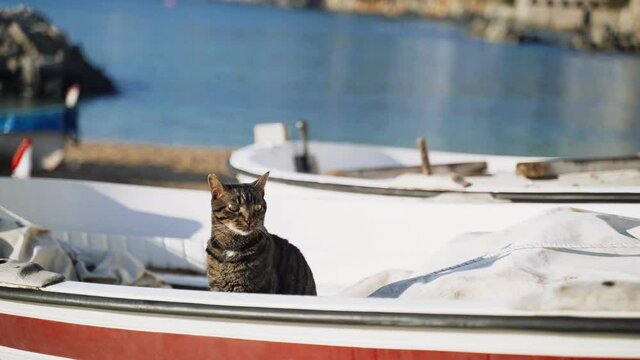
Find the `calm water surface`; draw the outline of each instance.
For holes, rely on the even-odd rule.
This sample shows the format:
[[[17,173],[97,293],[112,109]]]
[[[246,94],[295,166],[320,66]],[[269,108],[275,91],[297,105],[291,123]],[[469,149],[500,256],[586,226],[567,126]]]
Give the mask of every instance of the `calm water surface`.
[[[263,122],[286,122],[291,125],[299,118],[309,119],[312,138],[413,147],[417,136],[425,134],[431,148],[477,152],[576,156],[630,153],[640,151],[640,58],[620,55],[593,55],[536,45],[523,46],[490,44],[466,36],[461,28],[448,23],[409,19],[390,19],[308,11],[177,0],[176,7],[166,8],[161,1],[131,0],[41,0],[26,3],[45,12],[71,39],[82,45],[89,57],[115,79],[122,92],[119,96],[94,99],[82,103],[81,118],[84,138],[187,145],[240,146],[251,142],[253,125]],[[19,2],[3,1],[10,6]]]

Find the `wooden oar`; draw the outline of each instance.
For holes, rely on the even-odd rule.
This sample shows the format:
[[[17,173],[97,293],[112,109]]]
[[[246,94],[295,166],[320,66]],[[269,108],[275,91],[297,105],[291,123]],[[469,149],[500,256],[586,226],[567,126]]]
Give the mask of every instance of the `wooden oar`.
[[[430,162],[425,138],[420,136],[417,140],[417,144],[421,160],[421,166],[415,166],[385,167],[347,170],[334,170],[324,172],[324,175],[346,177],[371,178],[391,178],[407,173],[421,173],[428,176],[435,174],[455,174],[463,176],[481,175],[486,172],[487,166],[487,162],[474,162],[452,163],[433,165]]]
[[[417,143],[419,151],[421,157],[422,171],[423,174],[428,176],[432,174],[432,172],[428,154],[426,143],[426,139],[424,137],[420,137],[417,139]]]
[[[636,154],[624,156],[595,158],[557,159],[533,162],[521,162],[516,165],[516,174],[532,179],[537,179],[554,178],[562,174],[581,172],[600,171],[608,171],[630,169],[640,169],[640,156]]]
[[[324,175],[347,177],[372,178],[390,178],[407,173],[423,173],[423,165],[418,166],[383,167],[377,168],[368,168],[348,170],[336,170],[324,172]],[[463,163],[454,163],[430,165],[431,174],[442,174],[453,173],[464,176],[481,175],[486,172],[487,166],[487,162],[465,162]]]

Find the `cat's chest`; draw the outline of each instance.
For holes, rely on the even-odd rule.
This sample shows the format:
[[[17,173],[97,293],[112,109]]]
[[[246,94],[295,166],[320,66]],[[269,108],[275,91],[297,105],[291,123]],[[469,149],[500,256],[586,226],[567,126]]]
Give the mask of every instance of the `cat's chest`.
[[[228,256],[231,260],[235,257],[243,258],[242,253],[222,251],[216,259],[209,258],[208,278],[213,289],[219,291],[269,293],[274,291],[274,286],[277,286],[277,276],[270,262],[266,259],[262,257],[255,258],[250,261],[224,261]]]
[[[230,250],[224,250],[222,253],[223,260],[231,260],[235,259],[239,256],[239,252],[238,251]]]
[[[266,253],[243,252],[232,250],[222,250],[215,255],[217,256],[208,256],[208,265],[210,271],[224,273],[241,272],[264,271],[268,270],[273,265]]]

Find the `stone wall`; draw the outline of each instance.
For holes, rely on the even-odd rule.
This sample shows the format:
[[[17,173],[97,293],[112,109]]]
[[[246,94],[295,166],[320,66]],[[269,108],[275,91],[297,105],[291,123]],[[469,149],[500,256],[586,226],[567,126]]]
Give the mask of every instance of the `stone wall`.
[[[389,16],[415,15],[433,18],[460,18],[469,15],[484,13],[487,0],[324,0],[324,8],[331,11],[349,12],[369,14],[379,14]]]
[[[515,6],[516,21],[521,24],[534,27],[558,30],[575,30],[582,26],[585,9],[583,10],[584,3],[582,1],[574,0],[516,0]],[[594,1],[593,4],[599,4]]]
[[[608,27],[619,33],[635,32],[640,29],[638,10],[640,0],[631,0],[629,6],[618,8],[608,7],[604,1],[600,0],[516,0],[515,8],[516,20],[519,24],[540,28],[563,31],[582,30],[585,26],[585,16],[589,17],[588,26],[594,28],[601,28]]]
[[[630,3],[628,7],[625,11],[622,11],[618,19],[618,24],[620,31],[634,33],[640,36],[640,0],[630,0]]]

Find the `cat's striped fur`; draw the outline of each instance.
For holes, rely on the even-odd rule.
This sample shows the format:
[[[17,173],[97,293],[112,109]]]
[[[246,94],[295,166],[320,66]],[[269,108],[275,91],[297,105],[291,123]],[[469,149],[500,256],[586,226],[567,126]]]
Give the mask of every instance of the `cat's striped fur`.
[[[263,225],[267,205],[264,199],[264,188],[269,172],[252,184],[222,184],[213,173],[208,179],[212,195],[212,226],[211,237],[207,245],[207,272],[210,289],[215,291],[311,295],[317,295],[312,272],[300,250],[286,240],[269,233]]]

